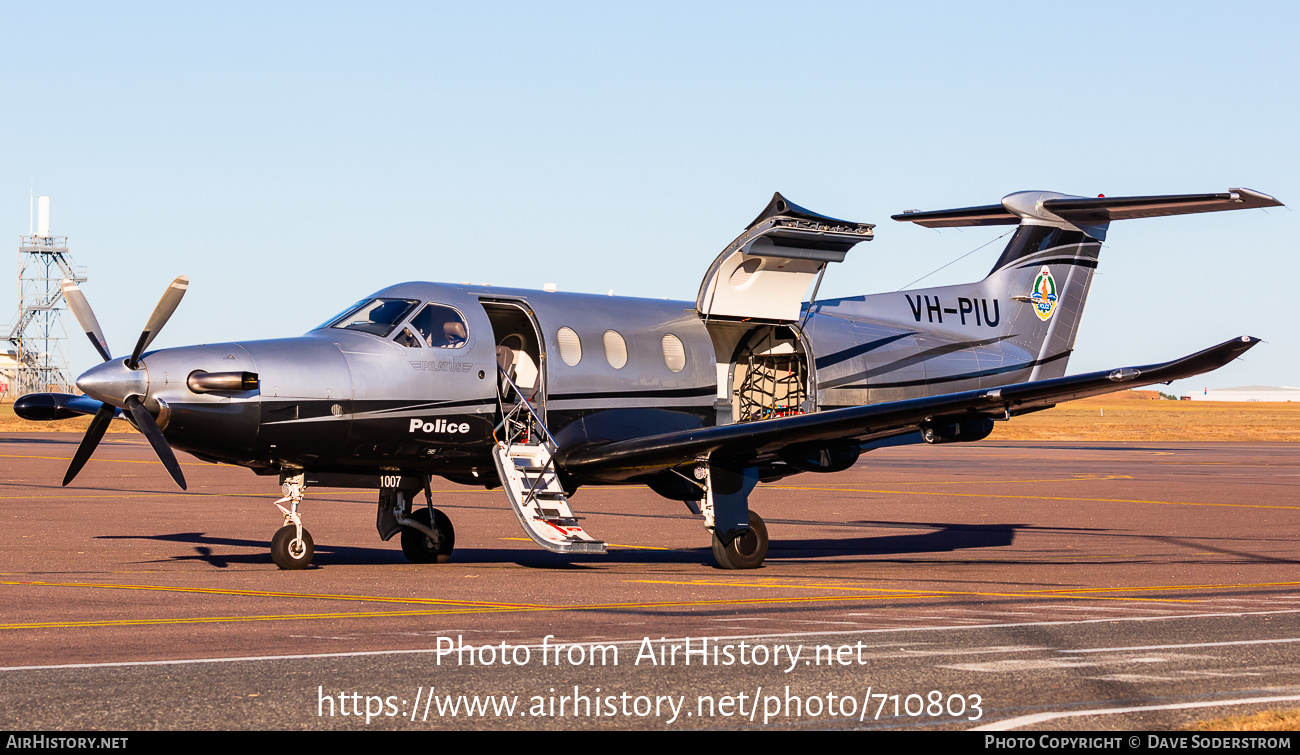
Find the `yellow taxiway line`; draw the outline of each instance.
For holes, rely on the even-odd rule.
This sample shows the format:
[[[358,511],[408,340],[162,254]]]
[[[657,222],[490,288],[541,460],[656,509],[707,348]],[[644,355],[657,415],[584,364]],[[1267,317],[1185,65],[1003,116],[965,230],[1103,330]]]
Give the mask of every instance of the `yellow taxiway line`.
[[[868,598],[856,595],[846,596],[819,596],[756,598],[733,600],[673,601],[579,605],[472,607],[449,607],[443,610],[376,611],[333,613],[192,617],[149,619],[127,619],[84,621],[64,621],[0,624],[0,630],[99,627],[266,621],[395,617],[514,612],[549,612],[692,607],[752,605],[777,603],[858,602]]]
[[[544,608],[549,607],[541,604],[504,603],[481,601],[384,596],[325,594],[294,592],[170,586],[74,582],[24,581],[0,581],[0,585],[20,586],[70,587],[190,593],[252,597],[294,598],[349,601],[484,607],[489,608]]]
[[[884,597],[913,597],[920,595],[931,597],[1006,597],[1039,598],[1044,597],[1104,600],[1139,600],[1145,602],[1199,603],[1204,601],[1195,599],[1153,598],[1138,596],[1102,596],[1097,593],[1132,593],[1219,589],[1242,589],[1266,587],[1296,587],[1300,582],[1282,582],[1218,585],[1213,584],[1086,588],[1023,590],[1008,592],[922,590],[865,587],[852,584],[815,582],[811,583],[783,583],[762,581],[746,582],[733,582],[713,580],[693,580],[681,581],[659,580],[628,580],[637,583],[691,586],[753,587],[816,590],[834,590],[872,593]]]
[[[359,618],[384,618],[514,612],[540,612],[714,607],[777,604],[834,603],[955,597],[1070,598],[1085,600],[1112,600],[1186,604],[1203,602],[1195,599],[1172,599],[1125,595],[1100,595],[1096,593],[1123,593],[1209,589],[1241,589],[1267,587],[1295,587],[1299,582],[1280,582],[1220,585],[1179,585],[1033,590],[1005,592],[985,591],[948,591],[871,588],[839,583],[812,583],[796,584],[761,581],[752,582],[641,580],[628,580],[633,583],[670,585],[848,591],[854,594],[803,596],[777,596],[731,599],[658,601],[588,604],[525,604],[359,595],[343,595],[142,585],[9,581],[0,585],[98,588],[191,593],[245,597],[276,597],[433,605],[438,608],[385,611],[183,617],[34,622],[0,624],[0,630],[142,626],[260,621],[280,621]]]

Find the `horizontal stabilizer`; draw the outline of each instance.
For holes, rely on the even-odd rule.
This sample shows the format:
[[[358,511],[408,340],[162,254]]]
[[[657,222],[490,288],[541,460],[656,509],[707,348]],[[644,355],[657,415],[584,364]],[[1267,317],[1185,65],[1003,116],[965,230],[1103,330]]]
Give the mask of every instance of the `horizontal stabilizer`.
[[[1064,220],[1072,224],[1089,226],[1120,220],[1209,212],[1282,206],[1281,202],[1268,195],[1248,189],[1236,188],[1223,193],[1121,197],[1081,197],[1045,192],[1020,192],[1004,197],[1002,204],[925,212],[907,212],[891,216],[894,220],[912,222],[930,228],[969,226],[1013,225],[1027,219],[1050,221]]]
[[[1004,207],[1001,204],[934,211],[909,211],[891,216],[893,220],[914,222],[922,226],[931,228],[1000,225],[1015,225],[1020,223],[1021,218],[1013,214]]]

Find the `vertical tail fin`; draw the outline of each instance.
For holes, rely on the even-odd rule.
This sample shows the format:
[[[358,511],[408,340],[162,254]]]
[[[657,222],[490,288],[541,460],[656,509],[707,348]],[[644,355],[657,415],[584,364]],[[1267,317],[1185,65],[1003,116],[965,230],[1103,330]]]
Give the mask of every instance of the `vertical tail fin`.
[[[1105,198],[1087,198],[1042,191],[1019,192],[1004,197],[1001,204],[930,212],[910,212],[892,216],[895,220],[912,222],[928,227],[1019,225],[988,277],[974,284],[911,292],[907,300],[915,315],[932,298],[957,301],[959,314],[973,303],[978,318],[981,303],[993,302],[994,311],[984,315],[985,323],[996,327],[1001,336],[1033,357],[1028,381],[1063,376],[1074,343],[1101,246],[1111,221],[1118,220],[1282,205],[1273,197],[1247,189],[1233,189],[1226,193]],[[997,311],[1005,303],[1006,312]]]
[[[980,285],[1008,303],[1009,333],[1014,333],[1013,339],[1036,357],[1028,381],[1064,376],[1069,355],[1073,349],[1086,300],[1097,265],[1101,241],[1083,232],[1043,226],[1022,224],[1013,237],[999,264]]]

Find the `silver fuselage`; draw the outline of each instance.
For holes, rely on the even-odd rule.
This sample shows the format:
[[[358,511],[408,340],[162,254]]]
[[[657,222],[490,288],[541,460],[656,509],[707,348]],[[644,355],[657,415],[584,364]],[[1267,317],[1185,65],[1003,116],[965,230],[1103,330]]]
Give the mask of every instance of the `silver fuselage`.
[[[371,295],[438,303],[464,314],[468,336],[456,349],[401,345],[392,337],[327,327],[293,338],[164,349],[144,355],[143,397],[172,444],[205,460],[244,465],[265,474],[291,470],[366,475],[394,472],[443,475],[470,483],[495,474],[488,456],[499,417],[497,347],[511,330],[532,329],[536,378],[534,401],[561,448],[711,426],[738,420],[732,401],[748,335],[763,327],[785,334],[805,372],[806,394],[799,413],[995,386],[1063,374],[1082,306],[1043,323],[1011,296],[1024,293],[1023,274],[991,277],[978,284],[823,301],[805,307],[800,321],[783,323],[704,321],[689,302],[413,282],[395,285]],[[238,393],[194,393],[185,380],[196,371],[256,373],[258,388]],[[1017,260],[1019,268],[1051,261],[1058,277],[1092,274],[1097,245],[1045,252],[1042,260]],[[683,359],[670,366],[665,344],[668,335],[680,342]],[[92,369],[84,378],[121,370],[120,359]],[[558,339],[562,327],[578,336],[576,360],[571,336],[563,349]],[[624,344],[610,352],[610,331]],[[1087,282],[1072,287],[1081,302]]]

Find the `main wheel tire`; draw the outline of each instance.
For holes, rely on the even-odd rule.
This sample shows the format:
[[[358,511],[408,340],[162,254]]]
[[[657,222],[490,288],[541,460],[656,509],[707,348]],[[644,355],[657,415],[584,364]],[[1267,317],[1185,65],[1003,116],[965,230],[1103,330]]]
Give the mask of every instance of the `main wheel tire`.
[[[271,553],[273,561],[281,570],[298,570],[307,568],[311,563],[314,553],[314,544],[308,531],[304,527],[301,542],[297,538],[297,528],[293,525],[287,525],[276,531],[271,542]]]
[[[750,510],[749,515],[750,531],[734,538],[728,545],[723,545],[717,536],[713,535],[712,548],[714,557],[719,568],[732,570],[759,568],[763,563],[768,552],[769,539],[765,524],[760,516]]]
[[[426,507],[412,513],[410,518],[430,527],[439,534],[440,538],[436,546],[425,533],[411,527],[403,527],[401,531],[401,544],[402,550],[408,561],[415,564],[442,563],[448,562],[455,543],[455,534],[451,521],[442,511],[434,509],[433,522],[430,526],[429,511]]]

